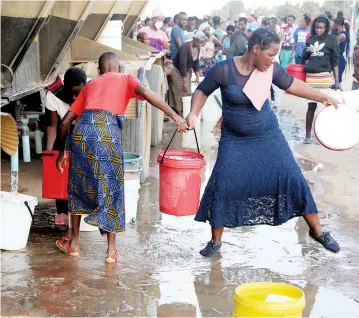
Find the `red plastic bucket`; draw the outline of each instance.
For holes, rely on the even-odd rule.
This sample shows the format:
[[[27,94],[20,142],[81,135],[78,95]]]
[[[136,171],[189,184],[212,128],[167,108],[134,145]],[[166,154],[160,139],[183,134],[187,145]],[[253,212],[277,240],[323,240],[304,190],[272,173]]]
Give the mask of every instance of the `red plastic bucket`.
[[[60,173],[56,168],[56,160],[60,151],[43,151],[41,158],[42,160],[42,197],[52,199],[68,199],[68,194],[67,190],[68,184],[69,156],[69,152],[66,152],[67,157],[66,164],[63,165],[64,173]]]
[[[286,68],[288,73],[289,74],[298,79],[305,82],[306,80],[306,74],[304,70],[305,65],[297,64],[288,64]]]
[[[167,152],[161,165],[164,152],[160,153],[157,160],[160,165],[160,195],[159,199],[160,203],[160,211],[163,213],[178,216],[186,216],[196,214],[199,207],[202,170],[205,164],[204,156],[199,153],[187,151],[181,151],[171,150]]]

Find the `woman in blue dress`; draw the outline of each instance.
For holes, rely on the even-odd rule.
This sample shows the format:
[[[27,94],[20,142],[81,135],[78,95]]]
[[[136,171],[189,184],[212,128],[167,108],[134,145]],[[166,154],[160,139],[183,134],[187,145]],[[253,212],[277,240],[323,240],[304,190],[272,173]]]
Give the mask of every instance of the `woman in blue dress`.
[[[317,208],[308,185],[278,124],[277,118],[271,109],[267,98],[259,112],[254,106],[251,101],[242,91],[254,69],[264,72],[274,64],[272,83],[294,95],[323,103],[338,105],[337,101],[317,91],[286,73],[274,60],[280,48],[280,39],[276,33],[266,28],[256,29],[249,41],[247,53],[242,57],[236,57],[217,64],[209,73],[197,89],[192,98],[191,111],[187,118],[188,129],[193,129],[199,114],[209,95],[217,89],[221,88],[223,108],[222,136],[219,145],[217,161],[205,191],[195,220],[202,222],[210,221],[212,232],[212,239],[200,253],[204,256],[210,256],[219,251],[224,227],[234,227],[264,224],[275,226],[282,224],[294,217],[303,216],[310,228],[309,236],[333,252],[339,252],[340,248],[329,232],[323,232],[318,219]]]

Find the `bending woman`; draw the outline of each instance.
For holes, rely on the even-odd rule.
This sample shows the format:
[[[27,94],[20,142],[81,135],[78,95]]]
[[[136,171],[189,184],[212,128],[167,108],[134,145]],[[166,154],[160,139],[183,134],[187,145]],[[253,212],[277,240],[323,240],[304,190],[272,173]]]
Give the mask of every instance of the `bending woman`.
[[[262,27],[254,32],[248,43],[248,52],[242,57],[235,57],[216,65],[198,87],[192,98],[191,111],[186,120],[190,130],[194,128],[199,114],[209,95],[218,88],[222,88],[223,112],[222,135],[219,145],[217,161],[205,191],[195,220],[202,222],[210,221],[212,238],[204,249],[199,252],[204,256],[211,256],[219,250],[222,244],[221,240],[224,227],[237,227],[264,224],[275,226],[282,224],[294,217],[303,216],[310,228],[309,235],[333,253],[341,249],[329,232],[323,232],[319,222],[318,211],[309,187],[278,124],[276,116],[271,109],[268,99],[271,82],[294,95],[324,103],[337,105],[337,101],[317,91],[286,73],[274,59],[280,49],[280,39],[276,32]],[[267,78],[267,93],[263,94],[264,103],[259,112],[242,90],[256,68],[260,72],[272,71],[272,78]]]
[[[84,220],[88,224],[99,227],[102,236],[107,234],[108,247],[106,261],[108,263],[113,263],[117,261],[119,254],[116,248],[116,233],[125,231],[124,171],[123,164],[123,154],[121,142],[121,128],[124,122],[124,115],[130,99],[134,98],[145,99],[151,104],[168,114],[179,126],[179,133],[187,127],[185,121],[172,110],[162,99],[159,95],[147,89],[136,77],[126,74],[119,74],[120,68],[119,58],[113,53],[104,53],[99,60],[99,66],[100,76],[90,82],[83,90],[64,118],[61,124],[59,137],[60,141],[60,154],[57,160],[57,169],[62,171],[62,164],[65,160],[64,149],[69,126],[77,116],[78,121],[73,133],[71,143],[68,195],[72,226],[70,238],[64,237],[56,242],[57,246],[68,255],[79,256],[79,231],[81,215],[87,215]]]
[[[47,121],[46,136],[46,150],[59,150],[59,146],[57,138],[56,139],[61,120],[63,119],[69,109],[71,104],[75,101],[80,92],[87,82],[87,78],[86,74],[82,69],[73,67],[67,70],[64,76],[64,84],[61,88],[57,89],[57,82],[50,86],[55,86],[54,92],[52,93],[49,86],[45,98],[45,112]],[[55,200],[58,214],[55,218],[55,225],[68,225],[68,200]]]

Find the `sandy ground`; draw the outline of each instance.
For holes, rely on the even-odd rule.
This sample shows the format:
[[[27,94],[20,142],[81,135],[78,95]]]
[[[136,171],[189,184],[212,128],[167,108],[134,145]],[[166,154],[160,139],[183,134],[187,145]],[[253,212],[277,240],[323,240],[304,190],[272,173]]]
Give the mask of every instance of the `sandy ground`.
[[[104,266],[106,243],[97,232],[81,232],[81,254],[79,258],[68,257],[58,252],[54,245],[55,240],[65,233],[53,228],[53,201],[43,202],[36,212],[35,225],[32,229],[27,247],[20,251],[2,251],[1,316],[82,316],[177,317],[230,317],[234,308],[235,287],[248,282],[275,281],[294,285],[303,289],[306,297],[305,317],[359,317],[359,259],[357,243],[359,239],[358,223],[359,207],[358,195],[359,181],[358,156],[359,146],[345,152],[332,152],[319,145],[302,145],[306,101],[285,94],[281,104],[280,123],[314,194],[323,226],[334,233],[343,250],[337,255],[331,254],[309,239],[307,225],[300,219],[295,219],[279,227],[261,226],[227,230],[224,235],[224,243],[221,253],[210,259],[202,258],[197,251],[209,240],[209,225],[194,222],[192,217],[178,218],[160,213],[158,203],[158,167],[156,160],[158,152],[164,148],[174,129],[172,125],[166,125],[163,144],[157,148],[152,148],[151,175],[141,187],[136,224],[129,226],[125,234],[119,235],[117,241],[121,255],[118,266]],[[203,188],[208,180],[217,155],[218,137],[210,133],[213,123],[202,123],[199,141],[207,163],[203,173]],[[41,177],[39,160],[35,160],[30,164],[21,164],[20,191],[41,197]],[[2,190],[9,190],[9,165],[6,160],[2,162]],[[194,139],[177,137],[172,148],[195,147]],[[324,169],[317,164],[322,162]]]

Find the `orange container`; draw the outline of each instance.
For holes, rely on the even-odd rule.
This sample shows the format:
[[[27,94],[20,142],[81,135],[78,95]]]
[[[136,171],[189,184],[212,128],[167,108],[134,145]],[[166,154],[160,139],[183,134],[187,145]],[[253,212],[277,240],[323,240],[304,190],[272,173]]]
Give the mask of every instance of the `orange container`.
[[[159,196],[160,210],[163,213],[178,216],[185,216],[197,214],[200,198],[201,178],[203,168],[205,164],[204,156],[199,153],[187,151],[181,151],[171,150],[166,152],[164,159],[163,158],[164,151],[160,153],[157,160],[160,165],[160,198]]]
[[[43,163],[42,168],[42,197],[52,199],[67,199],[68,197],[67,186],[68,188],[69,160],[69,152],[66,152],[67,159],[65,164],[63,165],[64,173],[60,173],[56,168],[56,160],[59,154],[59,151],[43,151],[41,158]]]
[[[289,74],[298,79],[305,82],[306,80],[306,74],[304,70],[305,65],[297,64],[288,64],[286,68],[288,73]]]

